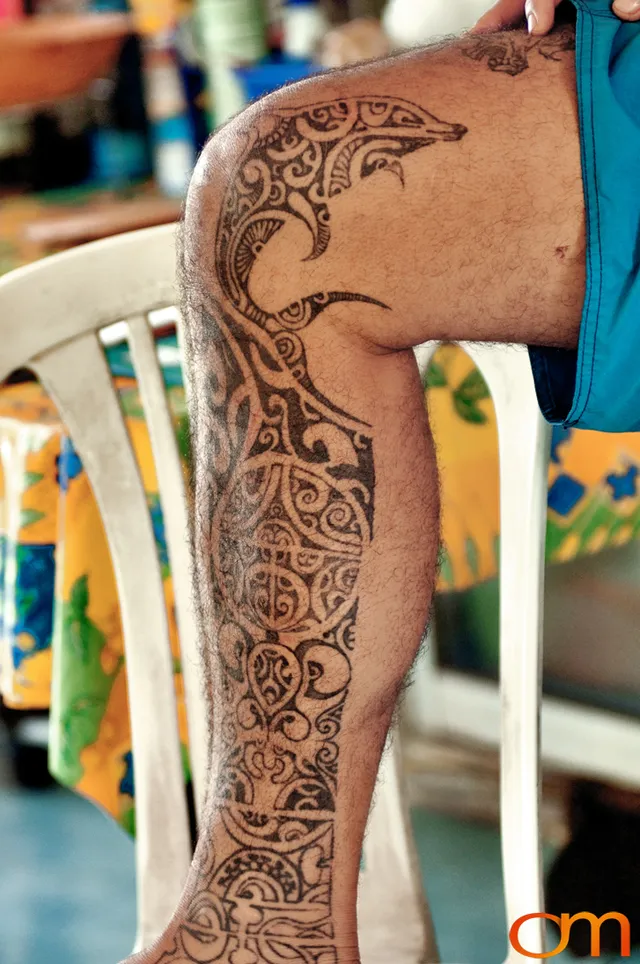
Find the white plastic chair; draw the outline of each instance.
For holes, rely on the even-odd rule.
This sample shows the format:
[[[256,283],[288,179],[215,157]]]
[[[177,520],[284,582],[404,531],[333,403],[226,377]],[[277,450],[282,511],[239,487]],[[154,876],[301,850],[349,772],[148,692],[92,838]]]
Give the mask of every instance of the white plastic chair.
[[[135,767],[137,826],[138,948],[148,945],[162,932],[177,905],[190,861],[191,851],[175,706],[172,665],[160,569],[143,487],[104,356],[99,331],[117,322],[125,322],[153,446],[173,577],[184,670],[196,810],[201,813],[206,771],[206,715],[191,597],[184,484],[150,326],[150,312],[174,304],[174,228],[169,226],[137,232],[77,248],[13,272],[0,279],[0,381],[18,367],[32,367],[54,400],[83,462],[100,508],[114,563],[123,622]],[[502,567],[501,653],[503,706],[502,773],[503,850],[508,920],[542,909],[538,824],[538,715],[540,695],[540,625],[547,432],[537,412],[526,356],[467,344],[489,385],[497,408],[500,439],[502,504],[502,552],[511,565]],[[420,964],[439,960],[410,830],[396,738],[384,757],[365,843],[359,895],[359,926],[364,964]],[[426,345],[416,351],[423,371],[437,346]],[[527,948],[542,950],[542,931],[527,932]]]

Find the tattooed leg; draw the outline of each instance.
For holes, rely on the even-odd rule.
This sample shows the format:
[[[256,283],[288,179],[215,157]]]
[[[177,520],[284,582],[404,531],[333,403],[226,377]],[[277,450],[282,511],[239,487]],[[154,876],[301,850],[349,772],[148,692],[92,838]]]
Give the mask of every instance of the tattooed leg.
[[[347,964],[358,960],[355,909],[359,854],[377,766],[399,687],[416,651],[430,605],[438,543],[438,490],[435,459],[411,346],[432,338],[514,341],[569,346],[576,338],[584,283],[583,218],[570,33],[566,28],[535,47],[525,34],[480,38],[315,79],[265,98],[215,136],[200,159],[188,197],[182,243],[182,281],[192,394],[195,465],[194,550],[197,590],[213,712],[209,805],[184,902],[156,951],[140,958],[147,964]]]

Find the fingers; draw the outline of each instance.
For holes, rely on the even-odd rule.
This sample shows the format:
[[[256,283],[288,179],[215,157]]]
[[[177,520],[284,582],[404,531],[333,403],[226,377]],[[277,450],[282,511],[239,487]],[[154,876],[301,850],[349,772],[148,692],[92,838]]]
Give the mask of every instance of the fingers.
[[[613,4],[613,12],[622,19],[630,21],[636,21],[640,20],[640,0],[616,0]]]
[[[553,27],[555,18],[555,9],[559,0],[526,0],[525,7],[525,11],[529,32],[534,35],[543,35],[548,33]]]
[[[526,4],[521,0],[499,0],[477,23],[474,28],[474,32],[485,32],[511,26],[526,16],[529,32],[535,35],[543,35],[549,32],[553,27],[555,18],[555,9],[561,0],[526,0]],[[619,3],[625,3],[638,2],[638,18],[640,18],[640,0],[615,0]]]

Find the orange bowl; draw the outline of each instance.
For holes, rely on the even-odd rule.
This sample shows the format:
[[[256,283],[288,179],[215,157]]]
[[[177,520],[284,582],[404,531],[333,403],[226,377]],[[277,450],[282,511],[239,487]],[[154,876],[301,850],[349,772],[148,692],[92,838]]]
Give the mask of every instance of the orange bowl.
[[[115,62],[124,38],[132,32],[132,19],[126,14],[94,14],[37,16],[7,23],[0,28],[0,109],[51,102],[86,90],[93,80],[107,74]]]

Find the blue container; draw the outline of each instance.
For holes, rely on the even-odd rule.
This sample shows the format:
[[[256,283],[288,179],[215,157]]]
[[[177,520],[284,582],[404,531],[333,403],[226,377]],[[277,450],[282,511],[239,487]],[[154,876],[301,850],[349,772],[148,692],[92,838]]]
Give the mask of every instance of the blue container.
[[[234,68],[234,73],[242,85],[247,101],[253,101],[273,91],[286,84],[304,79],[324,69],[311,61],[274,54],[252,65]]]

